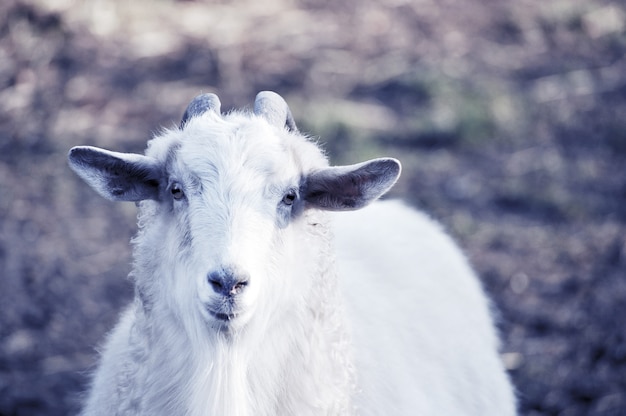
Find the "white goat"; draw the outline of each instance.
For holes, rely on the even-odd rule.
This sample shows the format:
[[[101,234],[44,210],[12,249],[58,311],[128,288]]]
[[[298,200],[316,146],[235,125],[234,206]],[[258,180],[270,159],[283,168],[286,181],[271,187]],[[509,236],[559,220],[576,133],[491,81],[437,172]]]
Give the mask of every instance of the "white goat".
[[[396,202],[379,202],[359,212],[335,218],[340,261],[336,267],[329,211],[357,210],[383,195],[399,177],[400,165],[395,159],[377,159],[351,166],[331,167],[317,146],[298,132],[285,101],[272,92],[258,94],[253,113],[235,112],[221,116],[218,97],[210,93],[198,97],[189,105],[179,128],[170,130],[150,142],[145,155],[117,153],[92,147],[74,147],[68,158],[72,169],[103,196],[112,200],[139,201],[139,233],[133,241],[135,300],[107,340],[83,415],[199,415],[230,416],[322,415],[449,415],[504,416],[516,413],[512,388],[498,357],[498,341],[481,287],[459,250],[435,223]]]

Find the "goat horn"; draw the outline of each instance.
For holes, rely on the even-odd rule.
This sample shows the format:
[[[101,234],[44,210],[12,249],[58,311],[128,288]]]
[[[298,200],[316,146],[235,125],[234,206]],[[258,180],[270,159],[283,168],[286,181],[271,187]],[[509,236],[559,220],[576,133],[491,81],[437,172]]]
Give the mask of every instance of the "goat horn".
[[[285,127],[290,131],[296,132],[298,131],[290,110],[284,99],[276,93],[271,91],[262,91],[257,94],[254,105],[254,113],[263,117],[271,124],[281,128]]]
[[[219,115],[220,113],[221,104],[218,96],[212,93],[205,93],[195,97],[187,107],[181,121],[180,126],[181,130],[183,128],[190,118],[201,115],[208,111],[212,111]]]

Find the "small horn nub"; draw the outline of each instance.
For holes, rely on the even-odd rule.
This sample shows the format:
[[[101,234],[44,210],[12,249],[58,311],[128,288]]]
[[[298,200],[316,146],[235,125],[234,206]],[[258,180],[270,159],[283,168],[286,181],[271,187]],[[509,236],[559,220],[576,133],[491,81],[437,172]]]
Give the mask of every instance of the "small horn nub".
[[[221,104],[218,96],[212,93],[206,93],[197,96],[192,100],[186,109],[181,121],[180,126],[181,130],[190,119],[203,114],[208,111],[212,111],[219,115],[220,113]]]
[[[297,132],[297,127],[287,104],[283,98],[275,92],[269,91],[262,91],[257,94],[254,105],[254,113],[263,117],[271,124],[280,128],[286,128],[290,131]]]

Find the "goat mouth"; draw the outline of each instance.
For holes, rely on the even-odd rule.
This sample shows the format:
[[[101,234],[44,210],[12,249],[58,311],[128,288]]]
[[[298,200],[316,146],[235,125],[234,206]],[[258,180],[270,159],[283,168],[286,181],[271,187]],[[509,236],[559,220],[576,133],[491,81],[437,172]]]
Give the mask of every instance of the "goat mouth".
[[[206,310],[209,314],[209,315],[217,320],[222,322],[227,323],[237,318],[238,314],[233,312],[229,313],[224,312],[220,312],[213,310],[210,308],[206,308]]]
[[[209,310],[210,315],[217,319],[221,321],[227,322],[232,320],[236,318],[237,316],[236,314],[232,314],[222,313],[216,312]]]

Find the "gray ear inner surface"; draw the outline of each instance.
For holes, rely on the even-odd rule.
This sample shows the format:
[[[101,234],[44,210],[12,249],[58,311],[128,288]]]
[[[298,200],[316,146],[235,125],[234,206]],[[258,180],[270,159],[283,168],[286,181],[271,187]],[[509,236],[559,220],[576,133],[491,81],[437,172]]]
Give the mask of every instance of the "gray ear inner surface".
[[[304,199],[309,206],[325,210],[338,211],[355,210],[364,207],[386,193],[396,183],[401,171],[401,165],[396,159],[388,158],[380,158],[354,165],[346,166],[330,167],[310,174],[305,180],[302,191]]]
[[[181,130],[185,126],[189,119],[203,114],[208,111],[212,111],[219,115],[221,107],[221,103],[217,95],[210,93],[206,93],[197,96],[192,100],[186,109],[181,121],[180,126]]]
[[[79,146],[71,149],[68,156],[70,167],[86,182],[103,197],[115,201],[136,201],[159,198],[159,188],[162,177],[162,171],[158,161],[146,156],[135,154],[113,152],[89,146]]]
[[[297,132],[298,130],[288,105],[282,97],[276,93],[271,91],[262,91],[257,94],[254,105],[254,113],[264,117],[271,124],[280,128],[286,128],[290,131]]]

